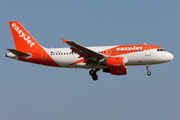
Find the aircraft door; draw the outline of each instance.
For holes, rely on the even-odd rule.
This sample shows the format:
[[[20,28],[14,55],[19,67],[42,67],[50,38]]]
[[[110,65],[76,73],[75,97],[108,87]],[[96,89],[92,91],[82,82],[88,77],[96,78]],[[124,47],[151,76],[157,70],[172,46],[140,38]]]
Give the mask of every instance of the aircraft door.
[[[47,60],[47,55],[46,51],[42,50],[41,55],[41,59],[43,60]]]
[[[145,56],[151,56],[151,46],[145,46]]]

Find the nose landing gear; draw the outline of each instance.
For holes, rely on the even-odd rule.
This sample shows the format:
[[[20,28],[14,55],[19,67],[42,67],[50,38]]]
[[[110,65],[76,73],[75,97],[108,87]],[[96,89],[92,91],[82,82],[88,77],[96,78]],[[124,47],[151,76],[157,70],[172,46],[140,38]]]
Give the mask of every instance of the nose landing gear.
[[[151,74],[150,70],[149,72],[150,66],[149,64],[146,65],[147,71],[147,75],[150,76]]]
[[[147,75],[150,76],[151,74],[150,70],[149,72],[148,70]]]
[[[96,70],[91,69],[89,72],[90,76],[91,75],[93,80],[95,81],[99,78],[98,77],[96,73],[96,72],[100,70],[98,69],[94,69]]]

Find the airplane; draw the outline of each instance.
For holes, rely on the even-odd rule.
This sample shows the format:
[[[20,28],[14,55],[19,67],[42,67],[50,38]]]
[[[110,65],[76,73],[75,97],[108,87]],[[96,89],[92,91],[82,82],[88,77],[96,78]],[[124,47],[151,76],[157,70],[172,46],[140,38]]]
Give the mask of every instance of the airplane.
[[[127,66],[146,65],[147,75],[150,76],[151,74],[150,69],[150,65],[164,63],[172,60],[175,57],[169,52],[168,52],[163,48],[159,46],[153,45],[144,44],[138,45],[129,45],[107,46],[85,47],[74,42],[63,39],[63,44],[68,44],[71,48],[46,48],[40,45],[29,33],[18,21],[9,21],[9,23],[16,49],[6,49],[10,52],[6,54],[6,57],[26,62],[49,66],[65,68],[75,68],[90,69],[89,74],[95,82],[98,78],[97,72],[102,69],[102,71],[106,73],[110,73],[113,75],[126,75],[128,72]]]

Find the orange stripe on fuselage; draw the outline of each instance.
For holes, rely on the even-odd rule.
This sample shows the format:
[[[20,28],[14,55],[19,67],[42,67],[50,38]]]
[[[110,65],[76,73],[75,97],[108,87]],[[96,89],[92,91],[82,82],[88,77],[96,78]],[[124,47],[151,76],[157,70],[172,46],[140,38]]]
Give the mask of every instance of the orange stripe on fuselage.
[[[112,56],[121,55],[125,54],[138,52],[151,49],[154,49],[163,48],[158,46],[152,45],[120,45],[122,46],[118,46],[105,50],[100,52],[101,54],[108,55]]]
[[[82,59],[80,60],[75,62],[67,66],[68,67],[78,63],[83,63],[84,61],[84,59]]]

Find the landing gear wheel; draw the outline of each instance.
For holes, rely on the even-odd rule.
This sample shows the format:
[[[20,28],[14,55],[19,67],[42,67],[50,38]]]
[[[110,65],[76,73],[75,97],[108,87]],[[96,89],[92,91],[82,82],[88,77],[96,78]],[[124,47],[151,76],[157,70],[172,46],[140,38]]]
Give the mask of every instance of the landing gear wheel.
[[[147,75],[150,76],[151,74],[150,70],[149,72],[148,70]]]
[[[89,71],[89,73],[92,77],[96,72],[92,69]]]
[[[95,82],[98,78],[98,77],[95,73],[92,77],[92,78]]]
[[[97,73],[96,75],[97,71],[101,70],[99,69],[94,69],[96,70],[91,69],[89,72],[89,73],[92,77],[92,78],[95,82],[98,78]]]

